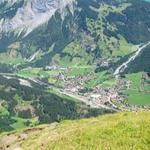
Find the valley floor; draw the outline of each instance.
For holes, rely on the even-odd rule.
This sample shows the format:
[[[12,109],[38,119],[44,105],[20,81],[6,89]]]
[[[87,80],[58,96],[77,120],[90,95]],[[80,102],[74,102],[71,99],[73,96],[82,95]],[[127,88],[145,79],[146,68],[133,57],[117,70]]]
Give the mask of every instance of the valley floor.
[[[0,104],[0,117],[2,118],[0,122],[0,131],[8,131],[28,127],[40,123],[37,115],[35,110],[35,102],[39,102],[39,97],[33,98],[34,97],[27,94],[33,94],[36,87],[43,87],[43,91],[39,89],[41,93],[45,92],[49,95],[53,94],[58,96],[65,100],[67,99],[67,103],[78,104],[82,104],[92,110],[95,109],[97,112],[91,115],[95,114],[99,111],[104,110],[104,113],[109,112],[132,111],[132,112],[143,111],[149,111],[150,105],[150,74],[146,72],[138,71],[135,73],[130,73],[126,74],[126,72],[122,74],[128,66],[143,50],[149,43],[140,47],[126,58],[123,62],[118,63],[114,68],[111,66],[114,60],[104,59],[96,60],[99,61],[89,65],[85,65],[69,64],[68,63],[59,65],[55,63],[50,64],[44,67],[35,67],[26,65],[21,67],[17,63],[14,67],[15,69],[10,73],[0,73],[1,81],[0,91],[3,98]],[[44,109],[39,109],[45,116],[49,115],[48,119],[55,121],[62,120],[63,116],[59,116],[61,112],[59,109],[55,112],[52,107],[51,109],[52,102],[49,98],[45,105],[49,107],[48,111],[42,110]],[[18,115],[19,114],[27,115],[31,113],[31,117],[28,119]],[[14,94],[11,99],[7,97],[8,93],[14,93]],[[13,92],[21,89],[19,98],[18,95]],[[42,108],[45,99],[45,95],[41,100]],[[63,102],[62,110],[65,106],[65,110],[69,110]],[[12,104],[15,104],[14,108],[10,108]],[[56,114],[54,118],[51,115],[51,113]],[[3,83],[3,79],[5,79],[7,83]],[[86,117],[84,114],[81,118]],[[27,93],[23,90],[27,89]],[[33,92],[29,92],[32,88]],[[80,113],[83,111],[76,111]],[[100,70],[97,70],[98,66]],[[9,83],[13,83],[10,86]],[[76,109],[78,107],[73,107]],[[11,101],[11,104],[8,103]],[[17,81],[17,88],[16,86]]]

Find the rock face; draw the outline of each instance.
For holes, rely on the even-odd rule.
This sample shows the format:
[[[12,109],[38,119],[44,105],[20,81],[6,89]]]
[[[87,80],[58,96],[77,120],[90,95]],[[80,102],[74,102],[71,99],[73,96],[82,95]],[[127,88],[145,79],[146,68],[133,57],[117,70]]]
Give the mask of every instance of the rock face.
[[[56,11],[60,11],[62,14],[63,16],[63,11],[67,5],[72,5],[73,1],[74,0],[24,0],[23,5],[23,6],[18,8],[16,13],[13,18],[10,19],[6,18],[2,18],[0,22],[1,30],[6,32],[11,31],[16,29],[25,32],[25,34],[24,36],[28,35],[29,33],[42,24],[46,23],[55,13]],[[15,3],[17,2],[15,0],[13,1],[9,1],[7,2],[12,4]]]

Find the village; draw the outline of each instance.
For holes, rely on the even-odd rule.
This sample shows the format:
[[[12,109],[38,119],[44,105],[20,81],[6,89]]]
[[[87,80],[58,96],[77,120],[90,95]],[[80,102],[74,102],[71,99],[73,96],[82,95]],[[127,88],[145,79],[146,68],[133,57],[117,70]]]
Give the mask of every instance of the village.
[[[45,68],[48,70],[54,69],[58,69],[62,71],[57,75],[52,77],[56,80],[58,80],[62,82],[62,86],[60,91],[64,94],[73,96],[80,99],[84,99],[84,103],[85,101],[86,103],[96,107],[105,106],[110,107],[110,108],[122,111],[122,110],[131,111],[138,111],[142,109],[146,110],[148,109],[147,107],[141,108],[140,108],[136,106],[131,106],[127,103],[126,98],[127,97],[123,94],[122,93],[122,89],[129,89],[132,84],[132,81],[125,79],[120,78],[116,79],[117,81],[115,85],[110,86],[106,88],[104,88],[100,85],[99,84],[94,87],[95,88],[88,89],[85,87],[85,83],[89,81],[93,78],[95,73],[94,72],[90,72],[85,74],[83,74],[76,76],[69,76],[65,73],[71,68],[61,68],[57,66],[50,66]]]

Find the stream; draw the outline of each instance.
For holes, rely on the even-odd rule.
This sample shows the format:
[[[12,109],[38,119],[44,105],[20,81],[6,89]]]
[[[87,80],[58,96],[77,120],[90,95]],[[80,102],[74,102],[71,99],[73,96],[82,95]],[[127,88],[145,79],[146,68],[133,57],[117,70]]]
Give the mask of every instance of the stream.
[[[149,42],[143,45],[144,46],[139,46],[139,47],[135,53],[130,57],[129,58],[127,61],[122,64],[115,70],[114,75],[116,76],[123,72],[128,66],[129,63],[135,60],[136,57],[139,56],[143,49],[144,50],[149,44],[150,46],[150,40]]]

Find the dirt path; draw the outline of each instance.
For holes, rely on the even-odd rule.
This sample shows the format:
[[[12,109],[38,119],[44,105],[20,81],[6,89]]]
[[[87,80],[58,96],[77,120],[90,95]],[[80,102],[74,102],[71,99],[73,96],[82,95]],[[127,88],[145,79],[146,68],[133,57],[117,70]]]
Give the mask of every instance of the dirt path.
[[[21,143],[21,141],[23,141],[28,138],[28,136],[34,132],[37,132],[43,130],[43,128],[33,128],[31,129],[27,129],[21,132],[16,133],[8,134],[4,136],[0,137],[0,150],[23,150],[20,145]]]

